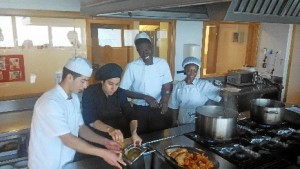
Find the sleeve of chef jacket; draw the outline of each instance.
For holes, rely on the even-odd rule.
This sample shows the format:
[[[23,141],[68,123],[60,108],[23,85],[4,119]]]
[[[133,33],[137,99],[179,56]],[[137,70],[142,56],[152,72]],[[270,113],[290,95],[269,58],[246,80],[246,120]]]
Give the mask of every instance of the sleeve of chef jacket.
[[[168,104],[168,107],[172,109],[178,109],[180,105],[178,104],[180,104],[179,101],[178,92],[180,91],[179,86],[180,86],[180,82],[179,82],[175,85],[174,86],[174,87],[171,93]]]
[[[124,89],[120,88],[118,90],[118,96],[120,100],[120,104],[122,111],[123,112],[125,116],[129,123],[132,120],[137,120],[137,112],[135,111],[134,110],[131,106],[128,100],[127,101],[127,97]]]
[[[211,83],[207,81],[205,86],[205,90],[204,90],[206,94],[207,97],[211,100],[218,102],[220,102],[222,98],[221,97],[219,94],[220,92],[220,88],[216,86],[215,86]]]
[[[126,67],[119,87],[126,90],[130,90],[131,87],[134,79],[133,72],[131,71],[133,71],[131,67],[132,67],[131,63],[129,63]]]
[[[169,66],[167,62],[168,61],[166,61],[163,59],[162,58],[163,64],[162,68],[163,66],[164,78],[163,84],[169,83],[173,81],[173,80]]]
[[[97,108],[96,104],[97,96],[97,92],[93,90],[92,86],[89,86],[88,88],[84,90],[82,98],[82,116],[85,124],[92,127],[92,125],[97,119]]]

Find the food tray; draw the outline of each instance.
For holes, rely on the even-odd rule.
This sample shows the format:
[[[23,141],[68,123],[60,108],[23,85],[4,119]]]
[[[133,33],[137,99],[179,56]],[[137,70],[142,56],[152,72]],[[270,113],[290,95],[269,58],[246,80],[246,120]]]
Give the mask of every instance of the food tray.
[[[170,151],[172,149],[184,148],[188,150],[189,153],[193,153],[194,154],[198,153],[202,154],[202,153],[207,156],[210,161],[212,161],[213,165],[214,165],[214,169],[220,168],[219,167],[219,163],[215,158],[211,156],[207,153],[204,150],[193,147],[177,145],[173,145],[166,147],[164,153],[165,153],[164,155],[167,159],[172,162],[174,166],[178,166],[176,168],[180,169],[184,168],[179,166],[178,165],[175,159],[174,159],[168,155],[167,151]]]
[[[0,142],[0,157],[1,157],[17,154],[18,152],[18,140],[16,139],[12,140],[11,140]],[[11,144],[10,145],[10,146],[7,145]],[[5,147],[6,146],[8,147]]]

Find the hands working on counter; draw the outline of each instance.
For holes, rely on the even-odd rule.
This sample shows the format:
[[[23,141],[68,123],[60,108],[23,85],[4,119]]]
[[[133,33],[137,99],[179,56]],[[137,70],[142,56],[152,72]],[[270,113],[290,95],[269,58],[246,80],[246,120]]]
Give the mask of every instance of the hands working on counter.
[[[116,167],[120,169],[122,169],[122,166],[119,164],[123,164],[121,165],[126,166],[126,164],[119,155],[120,154],[122,153],[122,146],[118,143],[114,141],[110,140],[108,140],[105,144],[104,146],[107,148],[106,152],[105,152],[107,155],[103,157],[104,160],[111,165]]]
[[[111,128],[113,127],[108,127],[107,131],[110,136],[111,136],[114,141],[121,143],[124,141],[124,137],[122,132],[120,131],[122,130]],[[142,140],[138,135],[136,131],[137,130],[135,130],[131,132],[131,136],[133,145],[136,146],[140,146],[142,142]]]
[[[77,150],[77,151],[85,153],[85,151],[89,152],[91,152],[87,154],[91,154],[102,158],[108,163],[113,166],[117,168],[122,169],[122,165],[126,167],[126,163],[120,158],[118,154],[122,153],[122,145],[119,143],[113,140],[108,139],[102,136],[95,133],[85,125],[84,124],[81,128],[80,126],[79,134],[81,137],[85,139],[98,144],[103,145],[106,149],[95,147],[91,147],[89,146],[85,147],[84,143],[79,144],[81,143],[73,142],[76,144],[71,144],[67,142],[69,140],[64,141],[64,140],[61,136],[61,138],[65,144]],[[88,149],[93,149],[91,150]]]

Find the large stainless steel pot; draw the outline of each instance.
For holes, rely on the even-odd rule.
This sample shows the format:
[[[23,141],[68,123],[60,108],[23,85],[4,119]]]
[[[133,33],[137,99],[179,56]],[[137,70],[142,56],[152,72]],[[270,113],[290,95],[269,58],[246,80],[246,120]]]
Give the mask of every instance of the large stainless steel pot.
[[[251,100],[250,118],[254,121],[262,124],[266,124],[273,125],[281,123],[283,121],[285,109],[285,104],[279,101],[269,99],[265,99],[259,98],[260,99],[255,99]]]
[[[197,134],[206,138],[210,138],[214,140],[218,140],[222,141],[227,140],[231,140],[234,136],[236,132],[237,120],[238,112],[234,110],[220,106],[209,105],[207,106],[202,106],[197,108],[196,111],[196,116],[195,129]]]

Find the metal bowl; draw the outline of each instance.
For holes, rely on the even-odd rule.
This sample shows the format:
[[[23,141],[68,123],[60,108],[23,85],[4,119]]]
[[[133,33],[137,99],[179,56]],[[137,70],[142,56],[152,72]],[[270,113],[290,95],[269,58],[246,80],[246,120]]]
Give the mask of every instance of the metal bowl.
[[[140,158],[147,149],[142,147],[134,147],[133,145],[129,145],[131,146],[126,147],[123,152],[123,157],[124,161],[128,163],[130,165],[131,165]]]

